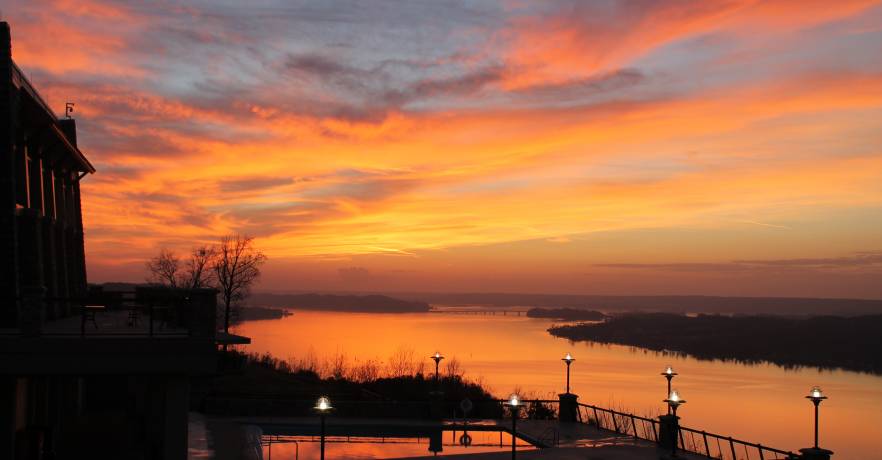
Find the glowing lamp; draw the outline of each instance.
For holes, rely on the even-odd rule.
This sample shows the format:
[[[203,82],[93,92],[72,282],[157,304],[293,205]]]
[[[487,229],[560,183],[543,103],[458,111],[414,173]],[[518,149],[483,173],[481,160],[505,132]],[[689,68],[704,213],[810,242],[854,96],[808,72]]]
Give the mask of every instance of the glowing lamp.
[[[316,404],[315,409],[320,412],[326,412],[332,409],[331,403],[328,397],[323,396],[318,399]]]
[[[508,405],[512,407],[517,407],[521,405],[521,401],[519,397],[516,393],[512,393],[514,394],[511,394],[507,402]]]
[[[663,402],[667,402],[670,406],[675,408],[680,405],[685,403],[686,401],[680,396],[679,392],[675,389],[676,390],[672,390],[668,398]]]
[[[820,387],[814,386],[811,390],[809,394],[806,398],[819,402],[828,398],[823,393]]]
[[[570,355],[572,354],[568,353],[561,359],[568,364],[569,364],[574,361],[575,361],[575,358]]]

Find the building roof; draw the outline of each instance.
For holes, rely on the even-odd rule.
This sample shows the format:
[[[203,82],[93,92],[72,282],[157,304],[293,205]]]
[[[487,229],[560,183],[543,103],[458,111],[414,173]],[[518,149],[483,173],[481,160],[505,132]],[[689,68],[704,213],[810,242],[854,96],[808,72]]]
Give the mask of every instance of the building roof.
[[[93,174],[96,170],[86,157],[64,132],[57,116],[30,82],[19,67],[12,60],[12,82],[14,86],[21,89],[45,112],[51,134],[58,138],[63,147],[68,151],[80,171]]]

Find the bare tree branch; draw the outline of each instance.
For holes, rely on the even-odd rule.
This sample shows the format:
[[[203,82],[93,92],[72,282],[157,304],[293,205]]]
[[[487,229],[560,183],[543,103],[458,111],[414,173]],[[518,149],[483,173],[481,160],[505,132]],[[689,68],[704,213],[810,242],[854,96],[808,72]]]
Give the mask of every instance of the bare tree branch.
[[[223,238],[217,249],[212,268],[224,307],[224,333],[229,330],[231,308],[233,304],[244,299],[249,295],[251,286],[260,275],[260,267],[266,260],[266,256],[254,247],[252,237],[240,235],[231,235]]]
[[[191,289],[213,287],[214,275],[213,265],[217,252],[216,247],[211,245],[198,246],[192,250],[188,259],[184,261],[184,270],[181,276],[180,285]]]
[[[172,287],[177,287],[178,283],[178,274],[180,267],[180,260],[173,252],[167,249],[162,249],[156,257],[150,259],[146,264],[149,273],[148,278],[149,282],[161,284]]]

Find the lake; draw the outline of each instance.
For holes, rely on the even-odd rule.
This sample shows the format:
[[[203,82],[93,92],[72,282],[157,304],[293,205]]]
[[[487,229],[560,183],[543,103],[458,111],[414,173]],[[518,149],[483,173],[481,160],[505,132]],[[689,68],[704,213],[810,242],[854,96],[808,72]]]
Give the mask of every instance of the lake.
[[[246,351],[272,354],[278,358],[301,360],[311,356],[324,361],[343,355],[351,364],[371,360],[386,362],[409,352],[424,363],[426,371],[435,368],[428,356],[437,350],[447,358],[442,364],[456,358],[467,379],[478,381],[500,398],[516,390],[525,395],[555,399],[565,388],[565,366],[560,358],[569,351],[576,359],[571,368],[571,390],[583,402],[654,417],[665,410],[666,380],[659,374],[670,363],[679,374],[672,383],[687,402],[678,411],[682,425],[790,451],[813,445],[813,405],[804,397],[813,385],[819,385],[830,398],[821,404],[820,445],[835,452],[834,459],[877,459],[882,445],[882,423],[876,420],[882,412],[882,377],[852,372],[821,370],[814,368],[787,369],[771,364],[750,365],[671,356],[632,347],[569,341],[551,336],[546,330],[554,321],[507,315],[469,315],[446,313],[375,314],[296,311],[293,315],[277,320],[248,321],[235,327],[235,333],[253,338]]]

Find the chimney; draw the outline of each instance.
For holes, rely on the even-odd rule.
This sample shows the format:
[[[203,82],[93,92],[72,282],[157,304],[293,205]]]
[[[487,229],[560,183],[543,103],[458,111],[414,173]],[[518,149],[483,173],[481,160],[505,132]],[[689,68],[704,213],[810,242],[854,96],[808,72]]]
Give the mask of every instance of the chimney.
[[[60,127],[65,136],[68,140],[73,146],[77,146],[76,129],[76,124],[74,119],[70,118],[62,118],[57,121],[59,121]]]

